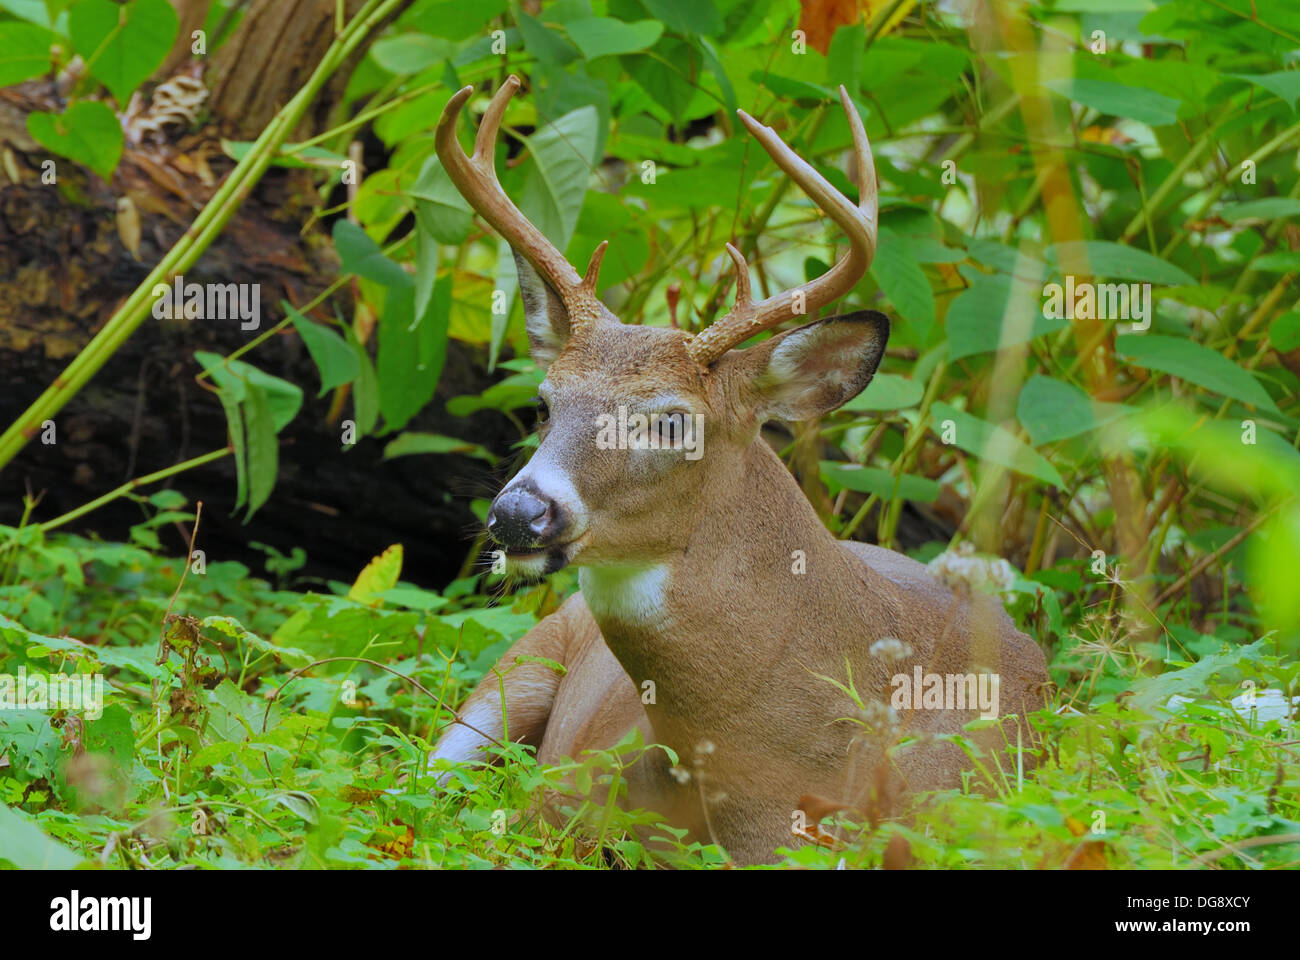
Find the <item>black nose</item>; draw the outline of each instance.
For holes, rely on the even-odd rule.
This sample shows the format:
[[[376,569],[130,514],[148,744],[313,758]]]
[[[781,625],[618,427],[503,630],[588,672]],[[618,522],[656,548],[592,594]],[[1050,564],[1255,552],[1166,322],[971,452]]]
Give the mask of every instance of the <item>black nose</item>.
[[[494,501],[487,517],[487,529],[492,538],[507,549],[539,548],[556,539],[563,526],[561,515],[562,511],[554,501],[527,487],[519,486],[506,489]]]

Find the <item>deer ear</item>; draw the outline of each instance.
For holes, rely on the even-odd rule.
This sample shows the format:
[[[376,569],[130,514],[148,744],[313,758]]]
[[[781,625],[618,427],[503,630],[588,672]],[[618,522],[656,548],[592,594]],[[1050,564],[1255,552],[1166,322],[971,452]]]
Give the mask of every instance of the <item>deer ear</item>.
[[[814,419],[837,408],[860,393],[872,379],[883,356],[889,333],[889,320],[877,311],[859,311],[823,319],[789,331],[742,352],[755,409],[760,420],[777,419],[796,421]]]
[[[562,349],[569,336],[570,322],[567,310],[559,296],[518,252],[513,251],[516,265],[521,297],[524,306],[526,329],[533,359],[542,368],[548,367]]]

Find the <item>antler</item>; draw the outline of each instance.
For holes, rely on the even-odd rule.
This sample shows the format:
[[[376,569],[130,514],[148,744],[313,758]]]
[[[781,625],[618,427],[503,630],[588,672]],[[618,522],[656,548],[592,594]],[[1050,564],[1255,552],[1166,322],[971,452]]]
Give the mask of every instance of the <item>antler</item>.
[[[471,206],[528,262],[562,299],[568,311],[571,331],[601,318],[596,288],[597,279],[607,242],[602,242],[593,253],[585,277],[580,277],[564,256],[519,210],[501,189],[494,166],[494,148],[501,121],[509,101],[520,86],[519,78],[511,74],[490,102],[477,133],[473,154],[467,157],[456,138],[456,123],[462,108],[473,92],[473,86],[465,86],[453,96],[444,109],[436,129],[435,144],[437,155],[452,181]]]
[[[725,246],[737,270],[737,294],[732,311],[686,343],[687,352],[702,366],[709,366],[733,347],[755,334],[799,314],[810,314],[848,292],[866,272],[874,255],[877,243],[878,188],[871,151],[862,122],[844,87],[840,86],[840,98],[851,127],[857,161],[860,199],[857,208],[771,130],[743,110],[737,110],[743,122],[780,168],[812,198],[849,237],[851,248],[827,273],[792,290],[781,292],[759,302],[752,302],[747,261],[731,243]]]

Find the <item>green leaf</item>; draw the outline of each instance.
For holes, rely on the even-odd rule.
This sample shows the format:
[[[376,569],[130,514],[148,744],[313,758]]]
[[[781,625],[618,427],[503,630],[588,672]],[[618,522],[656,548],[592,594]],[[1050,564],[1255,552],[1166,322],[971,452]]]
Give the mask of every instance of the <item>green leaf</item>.
[[[701,34],[716,35],[723,29],[723,20],[713,0],[641,0],[642,5],[655,17],[663,22],[668,29],[684,34]]]
[[[125,108],[132,93],[161,65],[177,36],[179,25],[177,14],[167,0],[137,0],[131,5],[121,5],[105,0],[78,0],[69,13],[68,27],[73,48],[86,63],[90,73],[110,90],[120,107]]]
[[[1122,355],[1130,364],[1174,375],[1212,391],[1273,413],[1280,413],[1270,396],[1252,375],[1219,353],[1186,338],[1152,334],[1129,334],[1116,337],[1116,353]]]
[[[906,409],[917,405],[923,397],[924,388],[921,383],[901,376],[885,373],[876,373],[865,390],[840,408],[852,411],[882,411]]]
[[[390,290],[379,330],[379,347],[376,365],[378,378],[380,411],[384,417],[386,430],[400,429],[429,402],[435,392],[445,358],[449,323],[452,285],[449,276],[444,282],[436,284],[426,314],[416,320],[414,312],[414,289]]]
[[[0,861],[7,861],[22,870],[70,870],[81,864],[83,858],[64,845],[46,835],[29,816],[0,803]]]
[[[1031,283],[1026,277],[1004,274],[986,275],[962,266],[959,271],[973,284],[952,301],[947,312],[946,322],[950,359],[957,359],[1024,343],[1069,325],[1067,320],[1048,317],[1042,308],[1041,291],[1036,279]]]
[[[1162,126],[1176,123],[1180,101],[1145,88],[1077,76],[1049,81],[1045,86],[1050,90],[1108,115],[1131,118],[1152,126]]]
[[[1292,311],[1279,316],[1272,321],[1269,331],[1269,340],[1274,349],[1280,352],[1287,352],[1300,348],[1300,312]]]
[[[82,101],[73,105],[62,115],[35,111],[27,116],[27,130],[35,140],[52,152],[87,166],[107,182],[111,180],[115,168],[120,159],[124,143],[123,133],[117,118],[108,106],[98,101]]]
[[[373,433],[379,417],[379,388],[377,374],[365,345],[358,340],[349,326],[344,332],[356,356],[360,369],[360,374],[353,386],[354,415],[357,429],[358,438]]]
[[[494,463],[498,459],[481,445],[438,434],[414,432],[405,432],[386,445],[383,458],[390,459],[403,456],[423,454],[444,454],[451,453],[474,457]]]
[[[921,340],[935,323],[935,300],[930,284],[921,268],[909,254],[907,245],[901,242],[888,230],[881,230],[875,259],[871,267],[871,273],[901,317],[918,325],[921,329]]]
[[[1248,219],[1273,220],[1288,218],[1300,214],[1300,199],[1289,197],[1273,197],[1239,203],[1225,204],[1221,210],[1221,216],[1231,224]]]
[[[525,216],[559,249],[566,249],[577,224],[591,172],[597,137],[597,111],[592,105],[565,114],[526,138],[532,160],[525,172],[520,207]]]
[[[384,255],[376,243],[358,226],[343,218],[335,222],[332,234],[334,243],[341,262],[340,272],[353,274],[383,285],[394,288],[411,287],[413,280],[402,267]]]
[[[274,420],[272,416],[268,392],[259,384],[247,383],[247,399],[244,406],[247,435],[247,451],[249,486],[248,510],[244,522],[248,522],[256,511],[268,500],[275,484],[278,471],[278,445]]]
[[[377,39],[370,50],[376,63],[384,70],[395,75],[405,75],[418,73],[452,57],[456,52],[457,44],[447,39],[420,33],[406,33]]]
[[[1197,281],[1181,269],[1141,249],[1107,241],[1073,241],[1052,245],[1047,252],[1049,261],[1063,269],[1081,256],[1085,258],[1093,277],[1124,279],[1130,281],[1193,286]]]
[[[1282,99],[1294,112],[1297,101],[1300,97],[1300,71],[1294,70],[1287,70],[1260,75],[1231,74],[1230,76],[1252,83],[1265,89]]]
[[[417,221],[421,229],[440,244],[459,245],[465,241],[472,225],[473,212],[451,180],[436,155],[431,155],[425,162],[415,185],[408,194],[416,200]]]
[[[653,46],[663,32],[663,24],[655,20],[641,20],[628,23],[608,17],[595,17],[570,21],[566,25],[566,31],[588,61],[600,57],[638,52]]]
[[[525,13],[519,11],[514,17],[523,37],[525,49],[545,65],[562,66],[578,58],[580,54],[576,48],[561,36],[547,29],[542,23]]]
[[[892,499],[895,494],[895,477],[889,470],[830,461],[821,461],[821,475],[833,495],[842,489],[877,495],[883,499]],[[903,474],[897,478],[898,488],[897,495],[899,499],[931,503],[938,498],[940,486],[937,482],[921,476]]]
[[[50,48],[56,37],[51,31],[37,25],[13,21],[0,23],[0,87],[12,85],[47,73],[51,68],[51,57]]]
[[[944,421],[951,420],[954,428],[953,444],[966,451],[991,462],[1061,488],[1065,485],[1056,468],[1041,455],[1003,428],[983,420],[943,402],[935,402],[931,408],[931,427],[942,440],[945,429]]]
[[[284,306],[316,365],[321,377],[321,387],[317,397],[322,396],[329,390],[356,379],[360,374],[360,365],[354,352],[344,338],[325,325],[314,323],[303,316],[285,301]]]
[[[1029,434],[1031,442],[1036,446],[1079,435],[1130,414],[1132,409],[1119,404],[1095,402],[1078,387],[1036,373],[1022,387],[1017,409],[1017,418]]]

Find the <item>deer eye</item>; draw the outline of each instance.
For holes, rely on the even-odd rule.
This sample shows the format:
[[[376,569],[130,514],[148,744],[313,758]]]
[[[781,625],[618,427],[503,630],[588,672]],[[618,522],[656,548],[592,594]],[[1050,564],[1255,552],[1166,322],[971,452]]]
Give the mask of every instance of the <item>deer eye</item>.
[[[656,416],[653,423],[653,428],[660,442],[669,446],[675,446],[684,440],[687,420],[689,413],[683,410],[673,410]]]
[[[546,401],[539,396],[535,396],[531,399],[536,409],[539,423],[544,423],[548,421],[550,416],[549,408]]]

